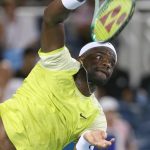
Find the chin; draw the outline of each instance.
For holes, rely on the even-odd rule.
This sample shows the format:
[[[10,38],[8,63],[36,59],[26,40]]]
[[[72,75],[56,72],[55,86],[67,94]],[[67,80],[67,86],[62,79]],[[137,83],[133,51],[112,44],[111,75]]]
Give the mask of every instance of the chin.
[[[100,86],[104,85],[109,81],[107,79],[103,80],[105,79],[99,79],[94,81],[95,83],[95,85]]]
[[[108,78],[104,78],[92,76],[89,76],[89,81],[93,83],[95,85],[100,86],[105,85],[108,81],[109,79]]]
[[[109,81],[109,77],[108,77],[102,73],[97,72],[99,73],[92,71],[94,72],[88,73],[88,80],[95,85],[99,86],[103,86],[104,85]]]

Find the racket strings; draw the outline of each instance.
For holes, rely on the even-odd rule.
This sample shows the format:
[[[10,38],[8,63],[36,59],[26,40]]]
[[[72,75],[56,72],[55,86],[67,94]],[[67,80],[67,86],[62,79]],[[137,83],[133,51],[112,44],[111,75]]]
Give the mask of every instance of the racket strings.
[[[95,21],[93,27],[93,39],[96,40],[105,41],[110,38],[118,32],[126,23],[130,17],[132,13],[132,0],[107,0],[102,6],[102,7],[97,14],[96,18],[95,16]]]

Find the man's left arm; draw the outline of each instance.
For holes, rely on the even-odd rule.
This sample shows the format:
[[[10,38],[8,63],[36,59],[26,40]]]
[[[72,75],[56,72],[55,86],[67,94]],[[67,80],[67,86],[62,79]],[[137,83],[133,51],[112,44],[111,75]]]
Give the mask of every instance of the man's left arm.
[[[110,140],[111,141],[106,140],[107,136],[106,130],[107,128],[107,124],[105,115],[101,109],[101,115],[97,116],[95,120],[90,127],[83,132],[80,137],[74,149],[77,150],[89,150],[89,146],[91,150],[93,150],[95,146],[99,148],[106,148],[110,146],[111,146],[114,141],[114,139]]]

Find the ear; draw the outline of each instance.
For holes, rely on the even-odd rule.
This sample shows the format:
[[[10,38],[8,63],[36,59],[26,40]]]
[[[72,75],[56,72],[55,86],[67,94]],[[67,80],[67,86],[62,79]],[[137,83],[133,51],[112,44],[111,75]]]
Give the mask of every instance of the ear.
[[[81,65],[80,65],[82,69],[83,65],[83,57],[81,55],[79,58],[78,56],[78,61],[79,61]]]

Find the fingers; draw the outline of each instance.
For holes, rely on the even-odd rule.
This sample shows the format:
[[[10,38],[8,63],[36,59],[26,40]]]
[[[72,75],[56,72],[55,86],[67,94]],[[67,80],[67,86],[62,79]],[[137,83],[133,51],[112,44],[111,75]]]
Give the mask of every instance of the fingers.
[[[99,142],[95,143],[95,146],[99,148],[106,148],[112,145],[112,142],[111,141],[103,140],[99,140]]]
[[[99,148],[107,148],[112,145],[115,141],[115,138],[112,138],[110,141],[106,140],[102,140],[102,142],[98,142],[95,146]]]
[[[113,138],[109,141],[113,143],[115,142],[115,138]]]
[[[84,134],[84,138],[90,143],[94,146],[98,147],[99,148],[106,148],[112,145],[113,142],[114,144],[115,139],[113,138],[110,140],[106,140],[107,135],[106,132],[98,130],[94,131],[91,131]]]

